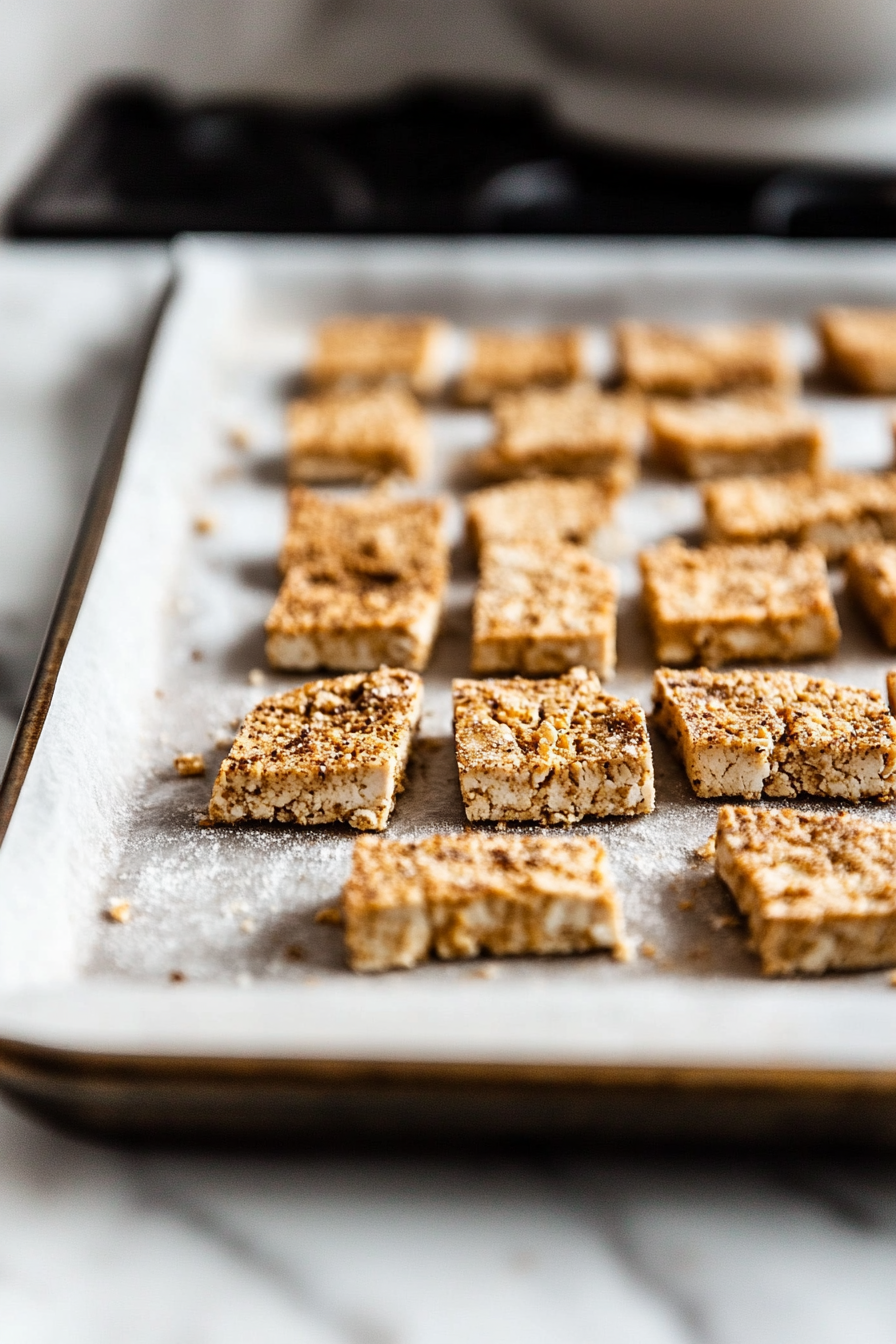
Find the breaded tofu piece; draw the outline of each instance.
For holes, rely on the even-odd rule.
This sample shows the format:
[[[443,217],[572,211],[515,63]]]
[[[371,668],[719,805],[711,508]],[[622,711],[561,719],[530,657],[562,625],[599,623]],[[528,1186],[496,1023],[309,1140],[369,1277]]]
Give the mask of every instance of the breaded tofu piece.
[[[605,393],[590,384],[578,383],[558,390],[534,388],[497,398],[494,404],[495,437],[475,462],[482,473],[499,479],[540,474],[596,478],[618,492],[630,486],[637,472],[637,457],[644,435],[644,407],[638,398]]]
[[[555,386],[568,383],[586,376],[585,336],[581,330],[565,329],[526,331],[481,329],[471,333],[469,360],[456,385],[456,397],[461,404],[472,406],[489,404],[499,393],[527,388],[534,385]]]
[[[384,830],[393,809],[396,793],[401,790],[412,741],[422,708],[423,688],[420,676],[406,670],[382,667],[375,671],[314,682],[263,701],[248,714],[216,778],[209,807],[209,820],[228,823],[255,820],[315,825],[342,821],[359,830]]]
[[[755,394],[753,398],[728,396],[687,401],[666,399],[654,401],[649,411],[648,420],[654,454],[662,465],[694,480],[724,476],[822,470],[825,458],[825,433],[818,419],[798,404],[776,396]]]
[[[890,395],[896,392],[896,309],[831,307],[820,311],[816,316],[816,326],[828,370],[860,392],[876,395]]]
[[[790,548],[780,541],[760,546],[712,546],[689,548],[676,538],[640,554],[644,601],[659,663],[683,665],[696,660],[710,667],[733,661],[752,660],[790,661],[833,654],[839,645],[840,629],[823,554],[817,546]]]
[[[356,499],[327,499],[299,487],[290,492],[290,523],[280,562],[286,576],[266,624],[266,653],[272,666],[304,671],[319,667],[364,670],[387,664],[421,670],[428,661],[438,626],[449,566],[444,527],[446,501],[440,498],[405,500],[376,491]]]
[[[517,672],[533,675],[563,672],[582,665],[605,677],[615,670],[617,581],[613,570],[573,543],[543,538],[533,541],[487,543],[480,555],[481,572],[473,607],[472,670],[476,673]]]
[[[542,538],[585,545],[591,542],[599,528],[611,518],[617,495],[616,491],[604,483],[588,478],[535,477],[510,481],[478,490],[466,496],[465,505],[468,531],[477,552],[488,542],[534,541]]]
[[[854,800],[892,797],[896,775],[896,723],[880,693],[790,671],[769,672],[739,669],[728,672],[659,668],[654,677],[654,720],[676,749],[696,795],[703,798],[731,796],[755,799],[763,796],[791,798],[801,794]]]
[[[796,546],[811,543],[820,547],[829,560],[840,560],[850,547],[864,541],[896,539],[896,472],[880,473],[827,472],[818,474],[796,473],[764,477],[747,477],[713,482],[702,487],[707,537],[710,541],[752,543],[780,540]]]
[[[623,382],[646,393],[677,396],[703,396],[750,388],[792,389],[798,382],[797,371],[787,352],[785,332],[777,325],[716,325],[693,329],[684,329],[640,322],[629,321],[618,324],[615,333],[618,364]]]
[[[866,542],[853,547],[847,552],[845,565],[848,589],[855,596],[878,631],[887,648],[896,650],[896,543],[878,542]]]
[[[766,975],[818,974],[831,970],[871,969],[896,963],[896,826],[847,813],[823,814],[725,805],[719,809],[715,846],[715,866],[748,921],[752,941]]]
[[[453,681],[456,750],[461,790],[467,818],[471,821],[517,822],[534,821],[543,824],[569,824],[588,816],[635,815],[652,812],[654,804],[653,764],[644,712],[636,700],[623,700],[603,693],[598,675],[578,667],[561,678],[534,681],[522,678]]]
[[[440,355],[442,344],[449,329],[441,319],[428,316],[403,316],[376,315],[337,317],[321,324],[317,329],[307,376],[311,386],[324,387],[339,384],[371,385],[393,379],[405,383],[415,392],[424,397],[435,395],[441,390],[444,381]]]
[[[342,481],[362,480],[393,473],[417,479],[424,473],[431,455],[431,437],[425,416],[417,400],[402,386],[385,385],[369,389],[340,389],[292,401],[287,410],[287,470],[291,482]]]
[[[352,867],[342,898],[347,956],[353,970],[370,972],[413,967],[433,955],[443,959],[471,958],[486,952],[499,956],[571,954],[606,948],[620,955],[623,949],[623,920],[604,846],[593,836],[506,835],[468,831],[458,835],[437,835],[414,841],[363,836],[355,844]]]

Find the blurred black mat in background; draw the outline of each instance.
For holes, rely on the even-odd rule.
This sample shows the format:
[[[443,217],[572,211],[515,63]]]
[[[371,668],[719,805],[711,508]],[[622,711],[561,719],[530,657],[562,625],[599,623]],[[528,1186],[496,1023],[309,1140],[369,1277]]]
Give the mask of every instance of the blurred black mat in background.
[[[15,197],[4,218],[7,236],[36,239],[161,239],[186,231],[379,235],[764,235],[812,238],[891,238],[896,236],[896,176],[793,168],[764,170],[644,156],[593,142],[557,126],[536,97],[454,85],[416,86],[388,97],[333,107],[287,105],[259,100],[179,101],[152,85],[128,84],[99,89],[82,103],[48,155]]]

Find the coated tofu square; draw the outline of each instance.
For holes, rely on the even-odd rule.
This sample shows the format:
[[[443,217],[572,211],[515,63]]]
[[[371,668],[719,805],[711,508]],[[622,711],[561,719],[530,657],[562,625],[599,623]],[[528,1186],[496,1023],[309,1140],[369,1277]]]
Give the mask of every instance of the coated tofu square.
[[[324,323],[317,329],[308,375],[310,384],[320,387],[338,384],[374,384],[390,380],[404,382],[420,395],[431,396],[439,391],[443,382],[441,350],[448,328],[441,319],[427,316],[398,316],[376,315],[338,317]]]
[[[896,543],[868,542],[851,547],[846,557],[846,572],[849,591],[855,596],[879,632],[881,638],[888,649],[896,649]]]
[[[753,660],[790,661],[833,654],[839,644],[840,630],[823,554],[817,546],[790,548],[780,541],[762,546],[708,546],[693,550],[674,538],[640,555],[644,601],[659,663],[683,665],[696,661],[711,667],[734,661]]]
[[[720,480],[703,486],[703,500],[708,540],[747,543],[781,540],[793,545],[817,544],[829,560],[840,560],[851,547],[865,541],[896,539],[896,473],[858,473],[830,472],[817,474],[789,473],[776,476]]]
[[[703,396],[750,388],[793,388],[798,382],[796,370],[788,354],[784,331],[775,325],[715,325],[689,330],[639,322],[624,322],[615,331],[619,371],[624,382],[646,393],[677,396]]]
[[[437,631],[448,572],[448,554],[444,531],[445,502],[441,499],[400,500],[378,491],[350,500],[325,499],[306,489],[297,488],[290,492],[290,523],[280,562],[286,576],[266,624],[266,652],[272,667],[304,671],[319,667],[364,671],[385,664],[420,670],[427,664]]]
[[[604,847],[592,836],[504,835],[469,831],[458,835],[435,835],[415,842],[364,836],[355,843],[352,868],[342,899],[348,960],[353,970],[370,972],[417,965],[432,954],[446,960],[474,957],[484,952],[499,956],[572,954],[607,948],[620,955],[623,950],[623,921]]]
[[[481,574],[474,601],[473,616],[472,670],[476,673],[519,672],[534,675],[563,672],[582,665],[606,677],[615,670],[617,585],[614,571],[576,544],[543,538],[537,541],[488,543],[480,555]]]
[[[261,702],[247,716],[217,775],[209,807],[209,820],[230,824],[246,820],[318,825],[342,821],[359,830],[384,830],[403,782],[413,736],[421,712],[423,693],[421,678],[411,671],[382,667],[373,672],[317,681]]]
[[[577,329],[555,329],[538,331],[478,330],[471,334],[469,360],[456,386],[456,397],[464,405],[487,405],[499,393],[526,388],[532,385],[548,386],[565,384],[586,376],[584,334]]]
[[[644,410],[638,398],[607,394],[588,384],[575,384],[563,389],[531,389],[497,398],[493,408],[495,427],[494,441],[479,455],[478,466],[484,474],[501,478],[546,474],[593,477],[620,491],[630,486],[637,470],[637,455],[644,436]]]
[[[401,386],[386,385],[368,390],[338,390],[292,401],[287,411],[288,476],[292,482],[359,480],[394,473],[417,479],[425,470],[431,454],[430,434],[424,413],[415,398]]]
[[[630,816],[652,812],[654,804],[653,764],[644,712],[636,700],[624,700],[604,694],[597,674],[578,667],[561,678],[536,681],[522,679],[455,680],[453,684],[456,750],[462,796],[468,821],[569,824],[589,816]]]
[[[831,815],[728,806],[719,809],[715,847],[717,875],[726,883],[749,924],[751,939],[766,975],[820,974],[830,970],[860,970],[893,965],[896,955],[896,826],[845,813]]]
[[[691,401],[656,400],[650,410],[649,423],[654,453],[659,463],[693,480],[723,476],[821,470],[825,460],[825,435],[819,420],[800,406],[775,396],[756,394],[753,398],[741,397],[702,398]]]
[[[468,495],[465,502],[468,532],[478,553],[486,543],[547,539],[586,545],[590,543],[601,526],[611,519],[617,495],[613,489],[600,482],[586,478],[537,477],[510,481],[483,488]]]
[[[654,675],[654,721],[669,739],[684,766],[694,792],[704,798],[727,796],[757,799],[762,796],[790,798],[803,794],[856,801],[865,798],[886,799],[892,796],[896,774],[896,724],[880,693],[790,671],[766,672],[740,669],[728,672],[659,670]]]
[[[859,392],[876,395],[890,395],[896,392],[896,309],[828,308],[818,313],[816,323],[828,370]]]

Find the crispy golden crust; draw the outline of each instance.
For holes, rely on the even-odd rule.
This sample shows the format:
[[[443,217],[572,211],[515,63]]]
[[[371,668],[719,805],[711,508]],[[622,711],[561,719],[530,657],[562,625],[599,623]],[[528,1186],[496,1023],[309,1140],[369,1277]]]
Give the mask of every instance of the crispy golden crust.
[[[584,335],[577,328],[528,332],[493,330],[479,330],[472,334],[470,360],[456,386],[457,399],[465,405],[486,405],[499,393],[528,387],[533,384],[560,385],[585,376]]]
[[[719,811],[716,836],[716,869],[749,920],[751,934],[765,974],[821,973],[827,970],[872,968],[896,963],[896,825],[870,822],[855,814],[802,814],[789,809],[771,810],[724,806]]]
[[[817,547],[790,548],[780,542],[762,546],[710,546],[700,549],[687,548],[676,538],[640,555],[645,604],[659,662],[678,665],[697,660],[709,666],[740,660],[767,659],[786,661],[831,654],[838,646],[840,631],[823,555]]]
[[[602,693],[598,676],[579,667],[557,680],[529,681],[520,678],[476,681],[459,679],[453,682],[456,748],[461,787],[467,818],[472,821],[538,821],[544,824],[569,823],[590,815],[632,815],[652,811],[654,798],[652,760],[643,711],[636,700],[624,701]]]
[[[431,395],[439,390],[441,381],[438,368],[438,347],[447,325],[438,318],[393,316],[352,317],[346,316],[323,323],[317,330],[314,350],[308,371],[308,381],[314,386],[327,386],[341,382],[365,384],[377,383],[393,378],[406,382],[421,395]]]
[[[880,693],[798,673],[737,670],[725,673],[704,670],[676,671],[662,667],[654,675],[654,711],[656,723],[672,742],[698,797],[794,797],[801,794],[852,799],[892,797],[896,775],[896,725]]]
[[[795,545],[810,543],[820,546],[829,560],[840,559],[850,547],[863,541],[896,539],[896,473],[853,473],[831,472],[817,474],[797,473],[761,478],[742,478],[715,482],[702,487],[708,540],[742,543],[782,540]]]
[[[625,382],[645,392],[678,396],[709,395],[740,388],[761,387],[791,388],[798,382],[796,372],[787,355],[783,330],[773,325],[747,326],[709,326],[692,331],[636,322],[624,322],[615,331],[619,368]]]
[[[383,386],[371,389],[339,390],[293,401],[287,409],[288,472],[292,481],[356,480],[393,472],[416,478],[422,474],[430,455],[430,435],[423,411],[413,396],[401,386]]]
[[[846,555],[846,572],[849,591],[855,596],[877,628],[883,641],[889,649],[896,649],[896,543],[869,542],[852,547]]]
[[[532,540],[542,538],[585,544],[589,543],[600,526],[610,519],[618,493],[606,484],[592,479],[535,477],[483,488],[468,495],[465,502],[468,529],[477,551],[487,542]]]
[[[829,308],[819,312],[816,319],[817,329],[828,369],[859,391],[873,394],[886,395],[896,392],[896,310],[847,308]]]
[[[468,832],[458,835],[438,835],[412,842],[365,837],[356,842],[351,873],[343,891],[346,946],[351,967],[360,972],[414,966],[432,954],[447,959],[474,957],[486,950],[494,955],[561,954],[608,948],[619,951],[622,945],[622,918],[603,845],[593,837],[559,837],[543,835],[498,835]]]
[[[825,436],[820,422],[799,405],[772,394],[705,398],[692,401],[655,400],[651,407],[648,420],[655,455],[662,464],[695,480],[720,476],[821,470],[824,464]]]
[[[614,572],[578,545],[543,538],[535,542],[489,543],[480,554],[481,575],[473,606],[472,670],[477,673],[512,672],[535,674],[563,672],[575,666],[585,666],[605,677],[615,669],[616,611],[616,580]]]
[[[290,492],[290,523],[280,562],[287,574],[266,624],[268,657],[274,666],[303,669],[321,666],[366,669],[387,661],[420,670],[427,663],[435,635],[448,571],[448,556],[443,527],[445,500],[397,500],[377,491],[353,500],[328,500],[300,487]]]
[[[496,430],[494,441],[477,458],[479,469],[488,476],[509,477],[544,474],[587,476],[604,481],[617,492],[629,487],[637,471],[637,454],[644,432],[644,408],[638,398],[605,394],[590,384],[577,383],[562,389],[531,388],[497,398],[493,407]]]
[[[421,678],[411,671],[383,667],[371,672],[313,682],[282,695],[266,699],[248,714],[215,781],[209,808],[211,821],[232,823],[248,819],[297,823],[307,825],[343,821],[360,830],[384,830],[401,785],[414,729],[419,719],[423,692]]]

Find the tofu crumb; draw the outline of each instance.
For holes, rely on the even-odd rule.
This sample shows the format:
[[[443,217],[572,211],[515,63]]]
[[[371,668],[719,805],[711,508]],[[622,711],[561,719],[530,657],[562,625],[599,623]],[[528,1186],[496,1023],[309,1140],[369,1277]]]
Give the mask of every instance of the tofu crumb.
[[[695,902],[691,899],[687,899],[678,900],[678,909],[682,912],[689,912],[694,910],[695,906]],[[696,853],[700,854],[699,849]]]
[[[199,515],[194,519],[193,526],[195,532],[200,535],[205,535],[213,533],[216,529],[217,525],[216,519],[210,515]]]
[[[816,545],[791,548],[779,541],[764,545],[721,545],[690,549],[674,538],[640,555],[644,601],[659,663],[679,665],[697,661],[711,667],[746,660],[792,661],[835,653],[840,640],[840,628],[822,552]]]
[[[695,851],[695,856],[701,860],[710,862],[714,860],[715,854],[715,834],[713,833],[702,846]],[[692,901],[688,905],[693,906]]]
[[[248,430],[242,426],[232,426],[228,432],[228,441],[230,446],[239,451],[245,451],[249,449],[251,445],[251,437]]]
[[[892,798],[896,784],[896,723],[879,691],[850,687],[797,672],[674,670],[660,667],[654,677],[654,719],[660,729],[671,742],[698,797],[791,798],[802,794],[849,799]]]
[[[869,821],[857,814],[799,813],[791,809],[770,810],[725,805],[718,814],[716,868],[748,921],[752,941],[766,975],[819,974],[829,970],[871,969],[896,963],[896,824]]]
[[[131,918],[131,907],[129,902],[125,901],[121,901],[108,906],[103,912],[104,918],[111,922],[119,924],[124,924],[129,922]]]
[[[186,974],[179,970],[172,970],[169,974],[168,978],[170,983],[182,983],[186,982],[187,978]]]
[[[266,679],[266,674],[262,669],[256,668],[252,668],[247,675],[247,683],[255,687],[263,685]]]
[[[603,844],[594,836],[564,837],[539,834],[498,835],[493,833],[467,832],[410,841],[365,837],[356,842],[351,873],[343,891],[346,949],[353,970],[370,972],[415,966],[433,954],[442,959],[470,958],[486,953],[496,956],[563,954],[601,949],[614,950],[622,940],[622,917]]]
[[[173,766],[177,774],[182,777],[189,777],[205,775],[206,770],[206,763],[204,757],[197,753],[184,753],[174,757]]]
[[[657,955],[657,949],[652,943],[646,942],[641,944],[640,949],[639,948],[641,956],[653,960]]]
[[[328,906],[322,908],[315,913],[314,920],[315,924],[343,925],[343,912],[341,906]]]
[[[598,675],[579,666],[560,678],[534,681],[521,678],[453,681],[456,756],[466,816],[469,821],[512,822],[535,821],[545,825],[567,825],[588,816],[637,815],[652,812],[654,803],[653,763],[643,710],[636,700],[623,700],[603,693]]]

